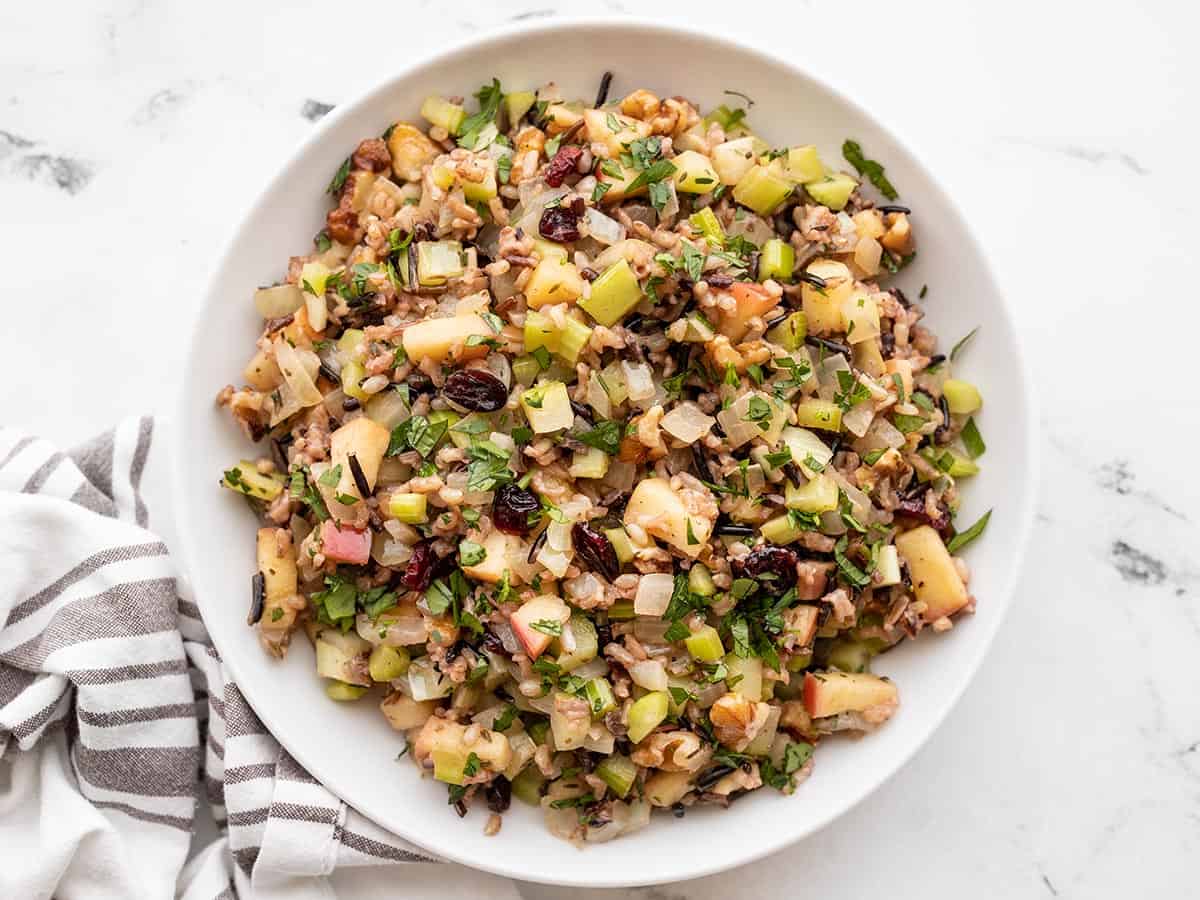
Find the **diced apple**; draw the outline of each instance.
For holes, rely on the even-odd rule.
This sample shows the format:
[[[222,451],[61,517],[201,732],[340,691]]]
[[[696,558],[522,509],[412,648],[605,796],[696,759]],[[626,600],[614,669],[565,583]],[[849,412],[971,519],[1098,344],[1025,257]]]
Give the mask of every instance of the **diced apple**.
[[[806,673],[803,685],[803,700],[806,711],[813,718],[823,718],[851,711],[863,711],[873,707],[895,702],[898,698],[898,690],[892,682],[868,673],[852,673],[828,671],[817,673]]]
[[[653,807],[670,808],[679,802],[693,787],[691,782],[696,773],[685,771],[671,772],[656,770],[654,774],[646,780],[644,787],[645,795]]]
[[[395,122],[391,128],[387,143],[392,160],[392,171],[404,181],[415,182],[421,179],[423,165],[433,162],[439,153],[439,149],[421,130],[407,122]]]
[[[323,629],[315,643],[317,675],[350,684],[368,686],[372,684],[367,667],[367,657],[371,649],[370,644],[354,633],[342,633],[335,629]]]
[[[853,345],[869,341],[873,342],[880,335],[880,319],[878,307],[874,300],[861,291],[850,291],[842,301],[841,311],[847,332],[847,342]]]
[[[470,347],[466,346],[467,339],[473,335],[495,339],[495,332],[477,313],[425,320],[406,327],[402,334],[402,343],[408,357],[415,362],[428,357],[436,362],[445,362],[453,356],[456,361],[485,356],[489,351],[486,344]]]
[[[547,305],[565,303],[574,303],[583,293],[583,280],[577,267],[564,259],[551,256],[542,259],[536,267],[525,288],[526,301],[528,306],[535,309]]]
[[[432,700],[422,701],[415,701],[399,691],[395,691],[387,696],[381,703],[381,711],[393,729],[401,732],[420,727],[432,716],[438,702]]]
[[[904,393],[904,400],[912,398],[913,386],[912,360],[893,358],[885,362],[885,373],[889,376],[898,374],[900,378],[900,383]]]
[[[697,557],[708,541],[712,527],[711,521],[701,516],[690,515],[682,499],[670,486],[669,482],[662,478],[650,478],[642,481],[635,487],[626,508],[624,519],[625,524],[636,524],[645,529],[650,535],[663,539],[691,558]]]
[[[713,150],[712,161],[722,183],[726,185],[736,185],[755,165],[760,151],[759,146],[762,142],[751,136],[747,136],[719,144]]]
[[[784,623],[785,635],[794,638],[796,648],[809,647],[816,635],[820,610],[817,606],[800,605],[787,610],[784,614]]]
[[[907,564],[916,598],[928,605],[922,617],[929,623],[958,612],[969,601],[968,593],[939,534],[931,526],[923,525],[897,535],[895,542],[898,552]]]
[[[378,476],[379,469],[390,440],[390,432],[385,426],[363,416],[346,423],[331,434],[331,457],[334,465],[343,465],[342,484],[339,489],[346,493],[359,494],[349,463],[349,457],[353,455],[361,469],[369,490],[373,490]]]
[[[736,343],[744,337],[749,328],[749,320],[754,317],[763,317],[780,303],[782,296],[772,296],[762,285],[752,282],[737,282],[730,288],[736,303],[735,308],[729,312],[722,311],[718,327],[719,332],[729,337],[732,343]]]
[[[371,534],[368,530],[359,530],[341,527],[332,520],[325,520],[321,526],[321,551],[327,558],[340,562],[363,566],[370,560]]]
[[[614,112],[587,108],[583,113],[586,135],[589,142],[602,143],[608,148],[610,158],[615,159],[619,157],[626,145],[637,139],[647,137],[650,132],[649,124]],[[617,126],[615,130],[610,125]]]
[[[635,188],[631,187],[640,173],[631,166],[624,166],[616,160],[608,160],[598,171],[598,181],[609,186],[600,201],[605,205],[611,205],[631,197],[642,195],[648,193],[648,186],[644,184]],[[610,174],[614,166],[619,170],[619,174]]]
[[[258,391],[269,392],[278,387],[282,380],[282,375],[273,356],[269,356],[265,351],[259,350],[249,362],[243,372],[243,377],[248,385]]]
[[[521,396],[520,403],[532,430],[539,434],[548,433],[571,427],[574,423],[574,412],[570,405],[570,399],[565,386],[562,382],[555,381],[541,384],[524,391]]]
[[[281,552],[277,527],[260,528],[257,533],[257,558],[259,569],[264,576],[265,598],[269,607],[273,601],[281,601],[297,593],[298,577],[294,548],[291,542],[287,542]]]
[[[827,334],[845,331],[845,323],[842,310],[843,301],[853,292],[853,284],[848,266],[835,260],[819,259],[810,263],[806,269],[808,273],[824,279],[826,286],[820,289],[806,283],[801,286],[802,301],[809,332],[815,334]]]
[[[558,597],[550,595],[542,595],[528,601],[510,616],[510,624],[514,633],[531,659],[535,659],[545,651],[556,636],[554,626],[556,622],[559,629],[570,619],[570,611],[566,604]],[[545,630],[539,630],[533,626],[540,623],[545,623]]]
[[[708,157],[694,150],[686,150],[676,155],[671,161],[676,168],[675,179],[678,191],[683,193],[704,194],[715,190],[719,183],[719,177]]]
[[[573,707],[578,704],[579,698],[563,693],[557,693],[554,698],[554,702],[550,716],[551,729],[553,734],[555,748],[560,751],[571,750],[584,745],[591,724],[591,714],[586,709],[582,715],[574,715]]]
[[[485,583],[494,584],[501,581],[506,570],[510,571],[511,584],[519,584],[521,580],[517,572],[512,570],[508,559],[526,547],[525,543],[521,538],[493,529],[481,544],[486,554],[480,562],[474,565],[462,567],[463,572],[470,578]]]

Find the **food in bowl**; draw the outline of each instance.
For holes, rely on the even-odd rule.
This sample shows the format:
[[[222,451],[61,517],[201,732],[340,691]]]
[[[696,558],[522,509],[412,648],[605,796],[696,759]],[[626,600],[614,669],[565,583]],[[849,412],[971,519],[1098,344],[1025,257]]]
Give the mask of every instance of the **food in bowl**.
[[[263,326],[240,388],[225,387],[218,400],[266,453],[228,468],[221,483],[248,498],[260,520],[250,619],[267,651],[282,657],[297,629],[307,632],[331,699],[357,702],[379,687],[380,708],[416,764],[444,783],[458,812],[483,794],[493,834],[512,796],[541,808],[553,833],[575,841],[604,841],[646,825],[652,809],[721,804],[766,785],[790,794],[812,771],[816,746],[830,734],[875,730],[898,709],[898,686],[870,672],[871,658],[974,609],[966,564],[954,554],[983,531],[988,517],[957,532],[958,481],[976,474],[984,443],[972,416],[982,405],[979,389],[950,372],[959,348],[942,355],[918,305],[889,281],[916,253],[910,209],[876,202],[861,177],[895,200],[884,169],[848,139],[842,153],[859,176],[831,168],[812,145],[773,148],[752,131],[745,109],[722,105],[704,116],[692,102],[639,90],[609,104],[607,75],[593,104],[563,100],[554,86],[505,93],[497,80],[479,90],[474,114],[457,98],[427,97],[421,123],[397,122],[358,144],[328,185],[335,202],[311,252],[290,259],[284,280],[253,295]]]

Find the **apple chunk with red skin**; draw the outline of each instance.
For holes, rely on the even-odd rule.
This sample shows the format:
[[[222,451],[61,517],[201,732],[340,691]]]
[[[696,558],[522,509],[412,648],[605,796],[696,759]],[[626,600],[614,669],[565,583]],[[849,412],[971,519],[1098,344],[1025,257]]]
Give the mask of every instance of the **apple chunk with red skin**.
[[[556,635],[533,627],[537,623],[557,623],[561,628],[570,618],[570,610],[558,596],[544,595],[531,599],[510,616],[510,624],[514,633],[531,659],[535,659],[547,649]],[[554,631],[553,625],[546,630]]]
[[[807,673],[803,685],[803,701],[806,710],[812,718],[822,718],[852,711],[858,712],[877,706],[894,702],[898,699],[898,690],[893,683],[868,673],[847,673],[835,671]]]
[[[369,531],[346,528],[341,528],[331,520],[326,520],[321,527],[321,551],[327,558],[340,562],[358,565],[365,565],[369,561],[372,537]]]

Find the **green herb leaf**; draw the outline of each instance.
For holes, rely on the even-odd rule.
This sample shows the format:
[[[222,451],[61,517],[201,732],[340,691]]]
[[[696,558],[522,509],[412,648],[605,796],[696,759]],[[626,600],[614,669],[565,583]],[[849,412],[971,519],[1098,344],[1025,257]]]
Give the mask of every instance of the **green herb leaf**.
[[[689,243],[683,241],[682,250],[682,260],[684,269],[693,282],[697,282],[701,280],[706,257],[705,253]]]
[[[927,420],[922,417],[898,413],[893,413],[893,425],[903,433],[908,434],[917,431],[925,425]]]
[[[435,616],[443,614],[451,605],[454,599],[453,593],[443,579],[436,579],[430,585],[425,594],[426,603],[431,614]]]
[[[487,552],[484,547],[470,540],[462,540],[459,545],[459,552],[460,564],[463,566],[475,566],[482,562],[487,556]]]
[[[855,141],[849,139],[844,142],[842,150],[844,158],[855,168],[860,175],[865,177],[886,197],[890,200],[895,200],[898,196],[895,189],[885,176],[885,168],[877,162],[864,157],[861,146]]]
[[[955,344],[949,354],[949,358],[952,362],[956,360],[959,354],[971,340],[980,328],[977,326]]]
[[[494,124],[503,95],[499,80],[493,78],[491,84],[482,86],[475,95],[480,105],[480,111],[464,119],[459,130],[459,145],[468,149],[474,149],[482,130],[489,124]]]
[[[509,703],[500,714],[493,721],[492,729],[496,731],[503,732],[510,728],[516,719],[518,712],[517,707]]]
[[[339,194],[347,179],[351,169],[351,158],[347,157],[338,169],[332,179],[327,188],[327,193],[331,195]]]
[[[618,454],[622,437],[622,428],[621,423],[611,420],[601,420],[590,430],[578,436],[578,440],[587,445],[600,449],[609,455],[614,456]]]
[[[870,574],[865,572],[846,556],[845,552],[848,546],[848,539],[844,534],[836,544],[834,550],[834,558],[839,570],[846,581],[856,588],[866,587],[870,582]]]
[[[563,629],[562,623],[557,620],[549,619],[543,619],[532,622],[530,626],[532,629],[551,636],[561,636]]]
[[[335,487],[339,484],[342,473],[342,466],[338,464],[329,469],[321,475],[318,481],[321,485],[328,487]]]
[[[327,231],[323,229],[314,236],[314,245],[318,252],[324,253],[329,250],[332,245],[331,239]]]
[[[984,454],[986,450],[986,445],[980,433],[973,417],[972,416],[963,427],[960,435],[965,449],[971,458],[975,459]]]
[[[641,187],[661,182],[675,174],[677,168],[667,160],[659,160],[640,172],[626,190],[627,195]]]
[[[956,533],[947,545],[947,549],[952,555],[968,545],[982,534],[986,528],[991,514],[991,509],[965,531]]]

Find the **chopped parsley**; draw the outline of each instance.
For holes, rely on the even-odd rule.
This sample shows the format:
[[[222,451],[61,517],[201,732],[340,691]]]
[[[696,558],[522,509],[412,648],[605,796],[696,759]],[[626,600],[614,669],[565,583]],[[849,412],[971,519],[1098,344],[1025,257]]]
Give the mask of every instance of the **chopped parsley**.
[[[387,450],[387,456],[394,456],[409,449],[414,450],[424,458],[429,456],[447,432],[449,426],[447,421],[443,419],[433,424],[425,416],[415,415],[402,422],[393,429]]]
[[[470,540],[462,540],[459,545],[459,550],[460,564],[463,566],[475,566],[482,562],[487,556],[487,552],[484,547]]]
[[[339,194],[347,179],[351,169],[351,158],[347,157],[338,169],[332,179],[327,188],[327,193],[334,195]]]
[[[980,433],[973,417],[972,416],[963,427],[960,434],[964,447],[971,458],[976,459],[986,451],[986,445]]]
[[[855,141],[847,139],[844,143],[842,150],[844,158],[852,165],[860,175],[865,177],[886,197],[890,200],[894,200],[898,197],[898,193],[886,177],[884,167],[876,161],[865,158],[860,145]]]
[[[614,456],[618,454],[622,437],[622,427],[620,423],[612,420],[601,420],[590,430],[578,436],[578,440],[591,447],[600,449],[609,455]]]
[[[561,636],[563,629],[562,623],[557,620],[551,619],[541,619],[533,622],[530,626],[532,629],[551,636]]]
[[[475,95],[480,105],[480,111],[464,119],[460,127],[459,145],[467,149],[483,149],[476,147],[483,129],[490,125],[494,125],[503,95],[499,80],[493,78],[491,84],[482,86]]]

